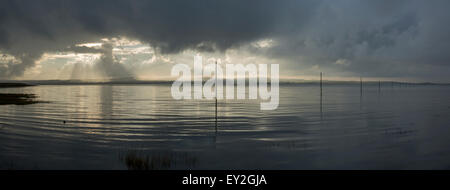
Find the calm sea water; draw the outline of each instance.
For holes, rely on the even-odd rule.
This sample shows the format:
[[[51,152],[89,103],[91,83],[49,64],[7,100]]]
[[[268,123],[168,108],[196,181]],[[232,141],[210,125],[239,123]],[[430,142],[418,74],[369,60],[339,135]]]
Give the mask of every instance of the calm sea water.
[[[178,101],[171,98],[169,85],[136,85],[132,86],[110,85],[45,85],[32,87],[0,89],[0,93],[34,93],[42,100],[51,102],[26,105],[0,105],[0,169],[126,169],[135,167],[136,163],[147,163],[150,169],[450,169],[450,86],[437,86],[383,87],[379,93],[378,86],[366,86],[361,97],[359,85],[325,85],[321,104],[318,85],[286,85],[280,87],[280,105],[276,111],[260,111],[259,100],[220,100],[218,105],[219,119],[216,131],[214,120],[214,100],[190,100]]]

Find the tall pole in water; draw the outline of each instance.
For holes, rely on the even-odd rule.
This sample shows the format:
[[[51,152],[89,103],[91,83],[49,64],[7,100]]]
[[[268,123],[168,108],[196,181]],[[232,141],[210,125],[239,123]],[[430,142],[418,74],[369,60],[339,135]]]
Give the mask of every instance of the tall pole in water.
[[[379,81],[378,86],[378,92],[381,92],[381,81]]]
[[[362,77],[360,77],[360,111],[362,108],[362,92],[363,94],[362,85]]]
[[[216,59],[215,66],[215,84],[216,82],[215,87],[215,127],[217,132],[217,118],[218,120],[217,113],[217,103],[218,105],[217,94],[218,96],[217,91],[218,85],[217,74],[218,76],[217,71],[217,61]]]
[[[360,77],[360,94],[362,97],[362,77]]]
[[[322,72],[320,72],[320,95],[322,98]]]
[[[322,107],[322,72],[320,72],[320,112],[321,120],[323,115],[322,112],[323,114]]]

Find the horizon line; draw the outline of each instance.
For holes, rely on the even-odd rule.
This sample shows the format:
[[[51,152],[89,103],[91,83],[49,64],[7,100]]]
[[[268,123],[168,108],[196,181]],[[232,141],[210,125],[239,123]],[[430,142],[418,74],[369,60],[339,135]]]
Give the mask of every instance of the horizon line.
[[[130,79],[125,80],[117,79],[106,80],[88,79],[79,80],[77,79],[71,79],[67,80],[61,79],[35,80],[4,80],[0,79],[0,86],[3,82],[4,84],[11,83],[23,83],[33,85],[57,85],[96,84],[156,84],[171,83],[175,81],[171,79],[163,80],[152,80]],[[372,83],[376,84],[380,83],[385,84],[400,84],[423,85],[450,85],[450,82],[408,82],[392,80],[363,80],[363,83]],[[284,79],[280,79],[279,82],[281,84],[311,84],[320,83],[320,79],[316,80],[296,79],[298,80]],[[351,80],[322,80],[323,83],[332,84],[359,84],[361,81]],[[248,83],[249,78],[246,78],[245,82]],[[267,83],[271,83],[271,82],[269,77]],[[196,80],[190,80],[190,82],[196,82]],[[204,79],[203,82],[205,82],[209,79]],[[223,81],[224,85],[227,81]],[[183,81],[188,82],[189,80]]]

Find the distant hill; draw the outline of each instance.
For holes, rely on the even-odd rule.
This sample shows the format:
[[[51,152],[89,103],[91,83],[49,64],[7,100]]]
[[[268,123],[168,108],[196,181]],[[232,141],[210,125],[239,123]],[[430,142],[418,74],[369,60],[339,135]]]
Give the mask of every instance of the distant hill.
[[[21,83],[10,83],[12,82],[5,83],[1,83],[0,81],[0,88],[9,88],[16,87],[20,87],[35,86],[31,84]]]

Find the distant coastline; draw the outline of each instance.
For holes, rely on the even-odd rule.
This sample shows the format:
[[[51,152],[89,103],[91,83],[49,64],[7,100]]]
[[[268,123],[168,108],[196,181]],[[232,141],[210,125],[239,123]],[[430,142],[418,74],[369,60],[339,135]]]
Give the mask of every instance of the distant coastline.
[[[5,80],[0,82],[0,88],[26,87],[30,86],[43,85],[147,85],[171,85],[173,82],[173,80],[115,80],[105,81],[83,80]],[[376,85],[380,84],[384,86],[389,86],[416,85],[450,85],[450,83],[444,83],[422,82],[410,82],[388,81],[363,81],[364,84],[369,85]],[[280,80],[279,84],[283,86],[286,85],[315,85],[321,82],[318,80]],[[361,81],[342,81],[324,80],[322,84],[329,85],[359,85]],[[203,81],[206,82],[206,80]],[[267,82],[270,83],[270,81]]]
[[[34,86],[33,84],[18,82],[0,82],[0,88],[8,88],[19,87],[23,87]]]

